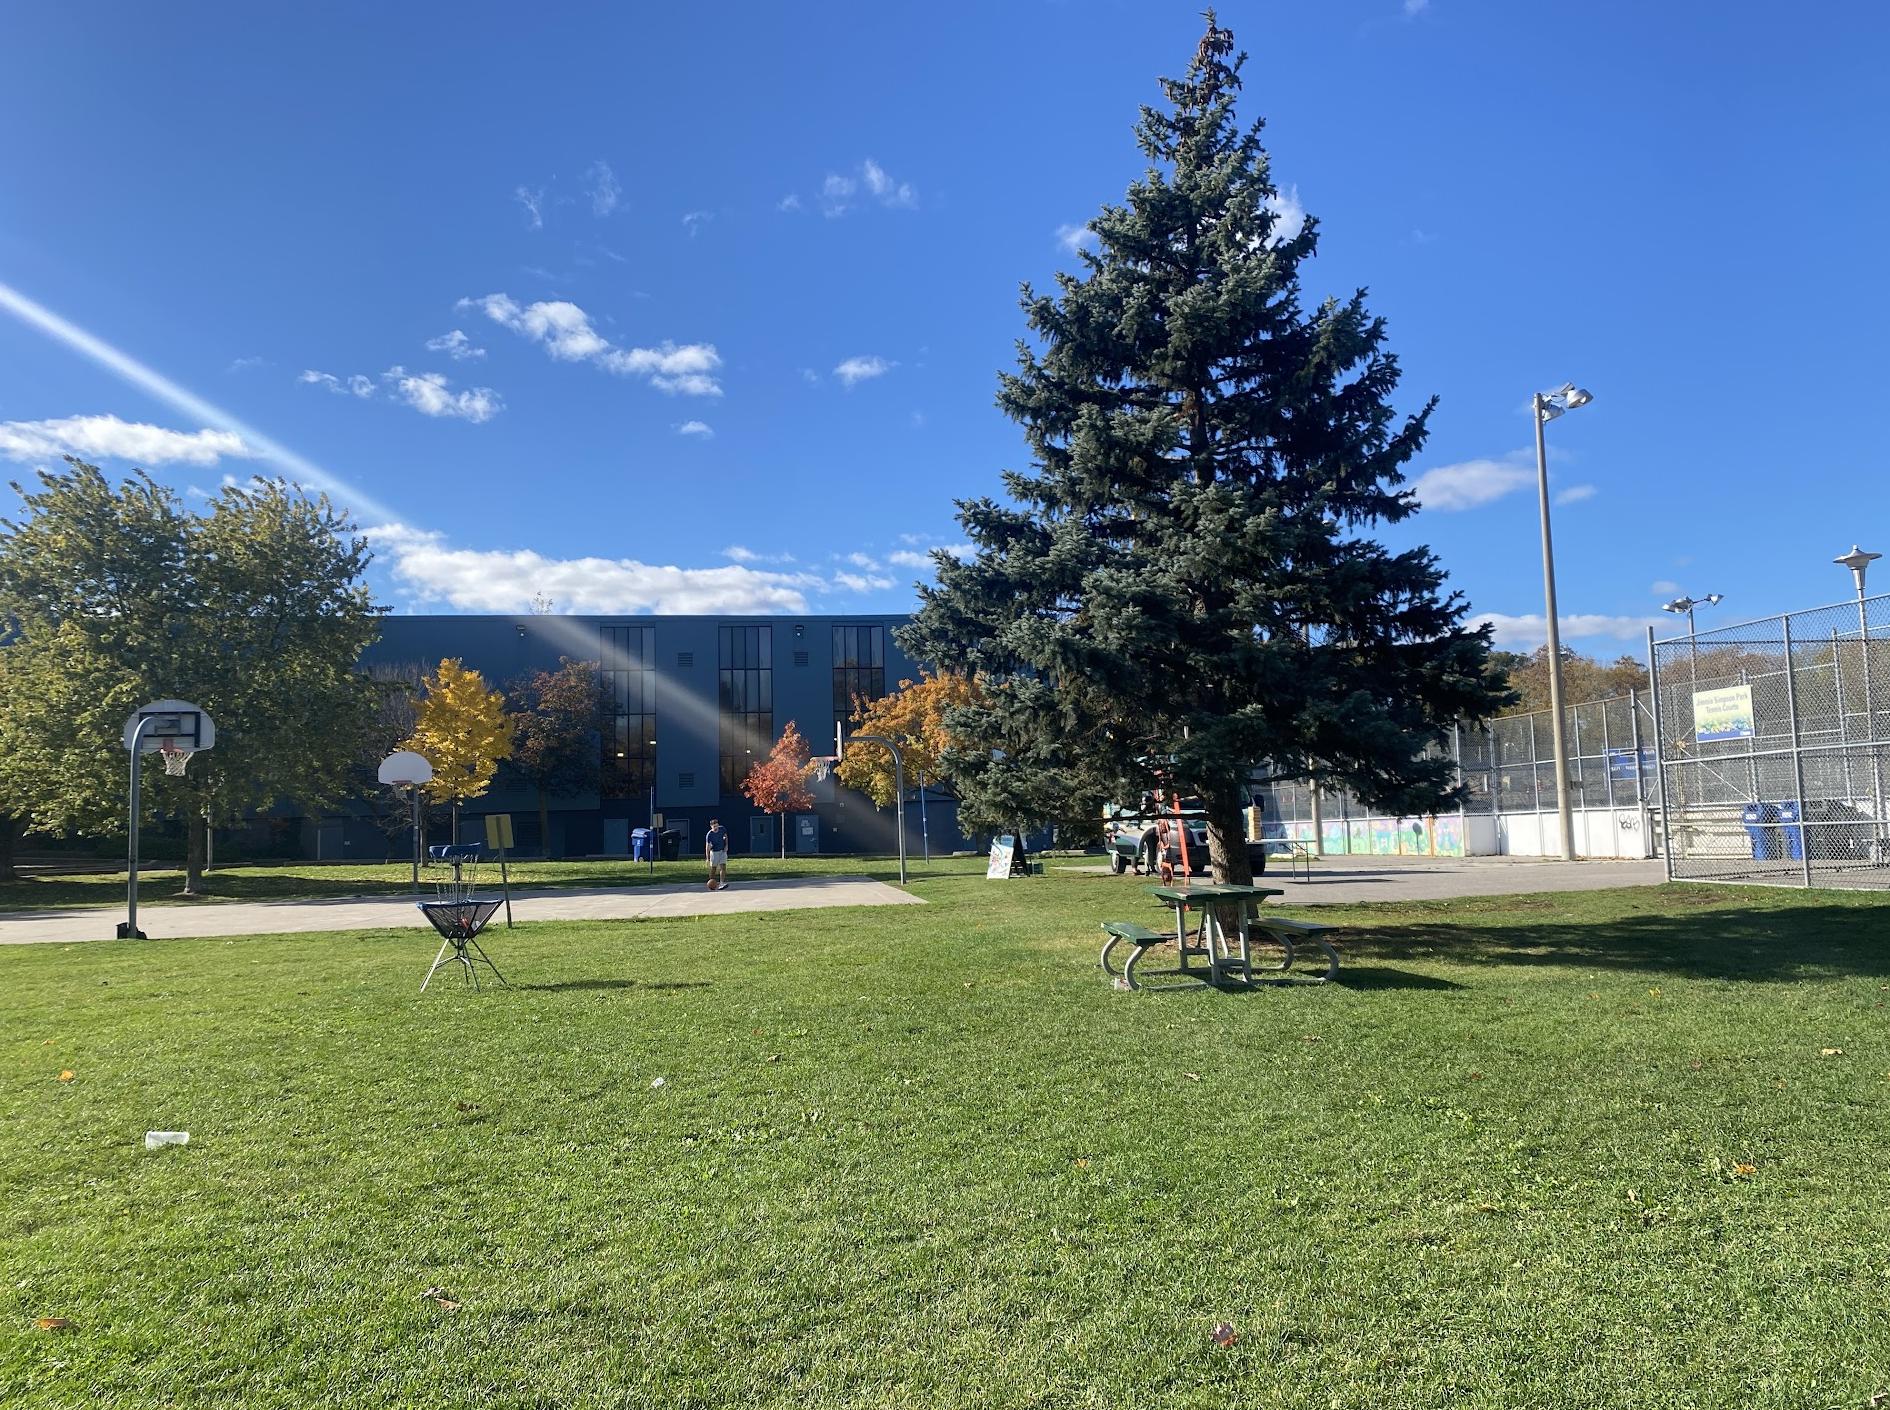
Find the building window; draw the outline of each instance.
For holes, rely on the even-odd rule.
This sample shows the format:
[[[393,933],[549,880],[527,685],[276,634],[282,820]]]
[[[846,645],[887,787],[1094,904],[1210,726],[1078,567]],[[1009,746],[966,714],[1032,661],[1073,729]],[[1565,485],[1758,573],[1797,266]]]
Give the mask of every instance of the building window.
[[[833,711],[836,724],[844,730],[850,730],[857,699],[876,700],[886,695],[884,629],[881,625],[833,626]]]
[[[719,628],[720,792],[725,796],[737,795],[756,758],[764,757],[774,742],[772,700],[772,628],[768,626],[724,626]]]
[[[636,626],[608,626],[600,629],[600,678],[605,700],[600,791],[606,799],[647,795],[655,775],[655,628]]]

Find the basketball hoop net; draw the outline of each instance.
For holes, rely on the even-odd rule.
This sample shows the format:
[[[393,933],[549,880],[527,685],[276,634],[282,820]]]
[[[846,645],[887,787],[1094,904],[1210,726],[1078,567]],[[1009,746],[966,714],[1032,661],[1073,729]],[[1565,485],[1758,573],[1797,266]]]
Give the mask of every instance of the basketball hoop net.
[[[838,759],[830,756],[818,756],[809,761],[814,766],[814,777],[819,781],[826,781],[831,775],[835,767],[838,763]]]
[[[163,764],[165,773],[170,776],[185,776],[186,766],[196,751],[184,748],[167,739],[161,742],[157,751]]]

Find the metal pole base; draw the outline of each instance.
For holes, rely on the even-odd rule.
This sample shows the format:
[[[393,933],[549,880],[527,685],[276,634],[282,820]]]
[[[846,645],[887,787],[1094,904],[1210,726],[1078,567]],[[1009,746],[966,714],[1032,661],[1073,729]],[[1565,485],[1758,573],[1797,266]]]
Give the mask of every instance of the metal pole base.
[[[490,969],[494,978],[504,987],[512,987],[473,938],[448,937],[443,943],[419,990],[423,994],[435,973],[442,968],[457,963],[463,967],[463,977],[477,992],[481,987],[474,963],[474,956]],[[469,949],[475,955],[468,955]]]
[[[128,922],[119,922],[116,927],[116,939],[134,939],[143,940],[148,938],[146,934],[133,926]]]

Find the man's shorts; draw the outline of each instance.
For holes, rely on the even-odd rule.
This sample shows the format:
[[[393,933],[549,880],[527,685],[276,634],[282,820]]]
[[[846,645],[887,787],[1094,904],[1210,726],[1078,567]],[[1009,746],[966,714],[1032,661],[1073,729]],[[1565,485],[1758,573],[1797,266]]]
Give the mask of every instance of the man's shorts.
[[[711,852],[709,855],[709,865],[712,867],[725,867],[727,864],[727,854],[724,850],[723,852]]]

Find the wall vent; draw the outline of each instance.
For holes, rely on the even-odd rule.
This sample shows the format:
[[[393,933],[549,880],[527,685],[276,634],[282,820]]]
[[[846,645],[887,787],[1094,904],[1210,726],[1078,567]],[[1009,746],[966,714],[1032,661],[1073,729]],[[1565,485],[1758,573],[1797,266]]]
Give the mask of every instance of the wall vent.
[[[804,650],[798,650],[793,653],[793,664],[797,667],[806,667],[809,663],[809,653]]]
[[[693,789],[695,785],[695,774],[691,772],[681,772],[678,776],[678,786],[684,789]]]
[[[693,667],[694,660],[694,656],[693,652],[678,652],[676,660],[676,663],[679,668],[688,668]]]

